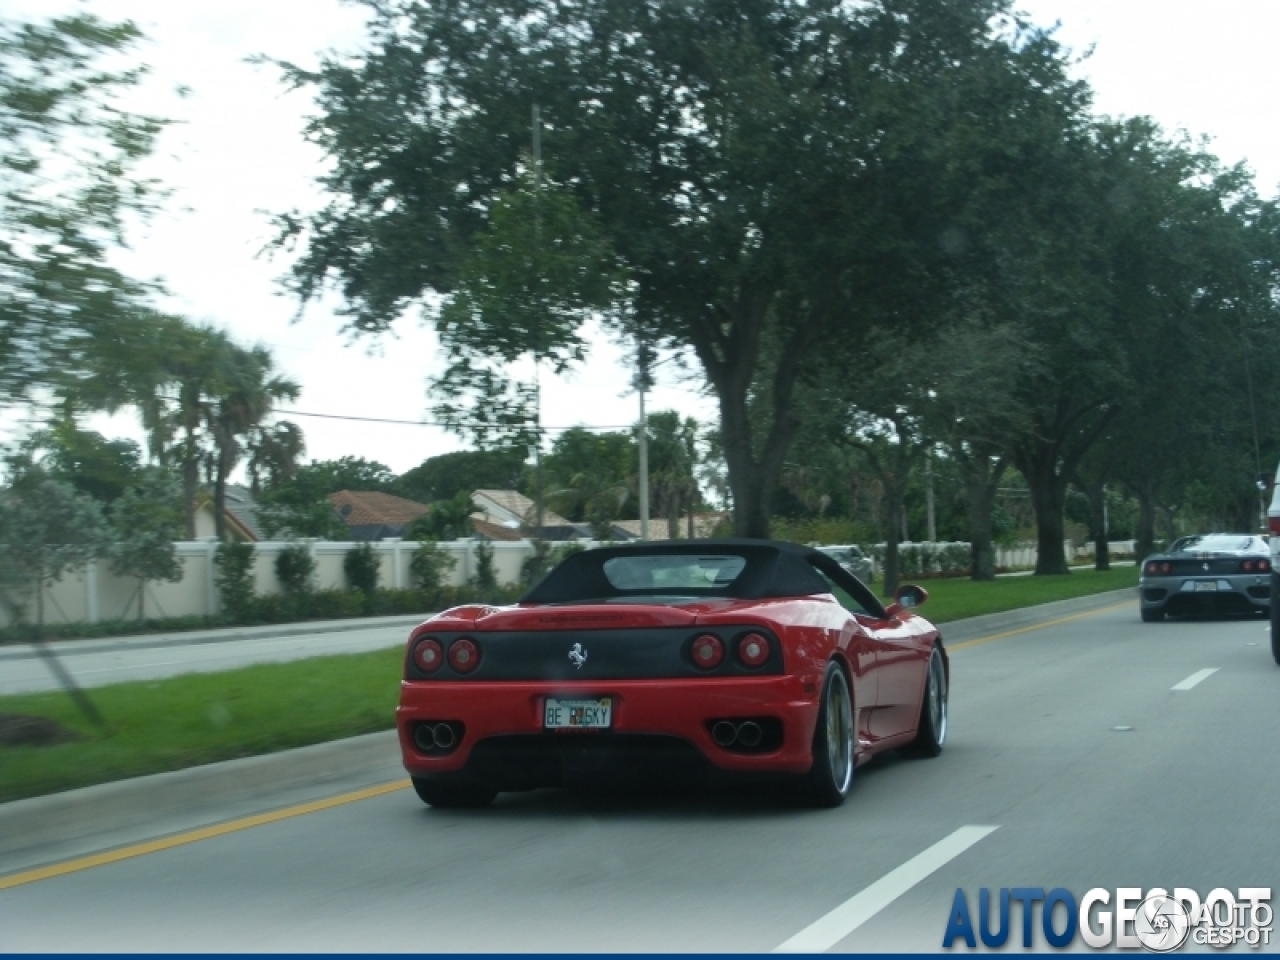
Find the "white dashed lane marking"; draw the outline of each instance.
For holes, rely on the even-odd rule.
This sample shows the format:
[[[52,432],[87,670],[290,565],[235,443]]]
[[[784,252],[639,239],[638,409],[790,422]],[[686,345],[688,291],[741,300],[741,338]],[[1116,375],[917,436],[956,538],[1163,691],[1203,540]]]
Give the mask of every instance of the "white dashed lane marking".
[[[1174,691],[1185,691],[1191,689],[1210,676],[1218,671],[1219,668],[1208,668],[1196,672],[1171,688]]]
[[[994,826],[971,825],[962,827],[889,873],[846,901],[775,949],[779,953],[814,953],[828,950],[913,887],[998,828]]]

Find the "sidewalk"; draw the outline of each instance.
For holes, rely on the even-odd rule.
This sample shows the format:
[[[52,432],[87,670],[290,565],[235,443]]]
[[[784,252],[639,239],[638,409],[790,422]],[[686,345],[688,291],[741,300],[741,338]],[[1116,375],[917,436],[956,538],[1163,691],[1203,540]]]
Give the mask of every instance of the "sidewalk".
[[[300,623],[87,640],[59,641],[51,644],[62,664],[81,687],[90,688],[124,682],[160,680],[188,673],[220,672],[258,664],[287,662],[311,657],[363,653],[404,646],[411,629],[427,617],[420,615]],[[58,681],[35,647],[28,644],[0,648],[0,696],[44,692],[59,689]]]
[[[393,627],[411,627],[427,619],[432,613],[287,623],[240,627],[226,627],[203,630],[164,632],[109,637],[47,641],[46,646],[61,656],[118,651],[153,649],[247,640],[337,633]],[[39,656],[29,643],[0,645],[0,661],[31,659]]]
[[[1013,577],[1030,576],[1035,572],[1030,569],[997,574],[997,577]],[[1080,570],[1094,570],[1094,563],[1086,564],[1071,564],[1068,569],[1075,571]],[[1136,561],[1124,561],[1114,560],[1109,563],[1111,567],[1128,567],[1136,565]]]

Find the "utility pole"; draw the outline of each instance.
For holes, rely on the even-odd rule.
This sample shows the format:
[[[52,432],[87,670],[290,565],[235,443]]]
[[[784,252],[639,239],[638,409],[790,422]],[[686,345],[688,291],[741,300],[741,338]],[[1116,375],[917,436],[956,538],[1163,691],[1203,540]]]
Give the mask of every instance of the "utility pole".
[[[545,519],[541,450],[542,436],[540,402],[540,330],[535,330],[533,339],[535,447],[535,501],[537,536],[542,537]],[[535,186],[534,202],[535,212],[535,244],[540,250],[541,242],[540,233],[541,227],[540,200],[542,173],[540,108],[534,102],[531,117]]]
[[[639,400],[638,450],[639,468],[638,488],[639,500],[640,540],[649,541],[650,508],[648,474],[647,425],[645,402],[648,376],[648,353],[647,346],[641,338],[637,341],[637,384]]]
[[[929,543],[937,543],[937,538],[932,461],[932,451],[928,450],[926,454],[925,474],[926,488],[927,535]]]

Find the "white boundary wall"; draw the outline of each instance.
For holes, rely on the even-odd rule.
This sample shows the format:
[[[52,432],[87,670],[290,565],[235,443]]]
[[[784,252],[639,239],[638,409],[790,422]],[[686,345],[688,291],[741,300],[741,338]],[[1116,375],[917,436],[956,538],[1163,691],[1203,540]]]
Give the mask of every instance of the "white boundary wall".
[[[45,619],[48,624],[91,622],[137,618],[138,580],[114,575],[107,560],[98,560],[45,586]],[[177,582],[147,582],[144,610],[147,618],[211,615],[219,612],[215,557],[218,541],[211,539],[175,543],[184,576]],[[418,543],[389,539],[370,543],[380,562],[379,587],[405,590],[412,585],[409,564]],[[317,564],[312,587],[321,590],[348,588],[343,568],[345,555],[357,543],[332,541],[301,541],[311,552]],[[290,542],[271,541],[254,543],[253,583],[256,595],[274,595],[282,590],[275,573],[275,559]],[[494,567],[499,584],[519,583],[524,561],[535,553],[531,541],[492,542]],[[446,585],[461,586],[475,573],[478,539],[439,543],[440,550],[456,559],[453,568],[445,577]],[[7,590],[6,597],[26,607],[28,621],[34,614],[34,598],[29,591]],[[8,603],[0,603],[0,629],[13,622]]]
[[[45,587],[45,617],[49,624],[109,621],[137,618],[138,581],[114,575],[108,561],[98,560]],[[149,582],[146,586],[145,613],[148,618],[213,615],[220,611],[214,558],[218,541],[211,539],[175,543],[177,555],[183,569],[183,578],[175,583]],[[389,539],[371,543],[380,563],[379,586],[392,589],[407,589],[412,585],[409,563],[418,542]],[[348,588],[342,564],[346,553],[355,546],[355,542],[303,541],[317,562],[313,585],[316,590]],[[492,542],[494,566],[499,584],[520,583],[523,564],[535,551],[529,540],[510,542]],[[275,559],[290,542],[271,541],[255,543],[254,590],[259,596],[280,593],[280,586],[275,573]],[[463,586],[475,572],[478,539],[439,543],[438,547],[456,561],[444,580],[448,585]],[[1037,552],[1033,543],[997,549],[997,565],[1008,567],[1034,566]],[[11,599],[34,611],[33,597],[8,591]],[[8,604],[0,603],[0,629],[13,622]],[[1113,553],[1132,553],[1133,541],[1111,543]],[[1067,556],[1092,555],[1092,543],[1072,551],[1068,540]],[[582,542],[584,547],[597,545],[592,542]]]

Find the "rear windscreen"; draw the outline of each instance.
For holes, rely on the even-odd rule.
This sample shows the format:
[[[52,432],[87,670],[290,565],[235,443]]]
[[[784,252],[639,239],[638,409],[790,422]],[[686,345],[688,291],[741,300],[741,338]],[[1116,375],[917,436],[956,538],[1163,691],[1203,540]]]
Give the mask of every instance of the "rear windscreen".
[[[1239,552],[1262,548],[1261,543],[1251,536],[1228,535],[1202,535],[1182,538],[1172,545],[1169,552]]]
[[[716,597],[745,599],[825,594],[827,585],[806,560],[807,550],[758,541],[735,543],[710,542],[700,547],[696,542],[673,542],[597,548],[568,556],[521,600],[526,603],[582,603],[624,600]],[[845,577],[837,563],[822,557]]]
[[[604,562],[603,572],[610,585],[618,591],[648,591],[659,590],[667,592],[722,590],[732,585],[746,568],[746,560],[743,556],[726,555],[670,554],[655,555],[616,556]]]

